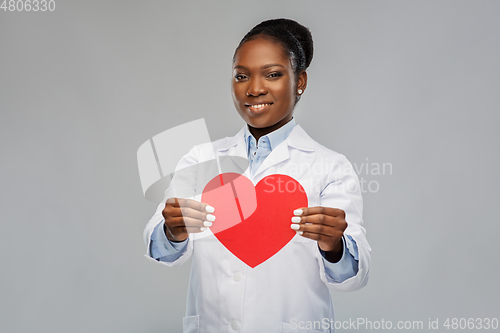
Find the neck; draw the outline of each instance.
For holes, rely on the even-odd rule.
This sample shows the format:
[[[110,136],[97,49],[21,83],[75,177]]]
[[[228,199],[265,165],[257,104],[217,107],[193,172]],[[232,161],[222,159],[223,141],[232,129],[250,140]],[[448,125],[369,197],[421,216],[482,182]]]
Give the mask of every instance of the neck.
[[[250,132],[258,143],[259,138],[266,135],[280,128],[290,121],[293,117],[291,116],[283,119],[277,123],[271,126],[262,128],[258,128],[252,127],[249,124],[248,127]]]

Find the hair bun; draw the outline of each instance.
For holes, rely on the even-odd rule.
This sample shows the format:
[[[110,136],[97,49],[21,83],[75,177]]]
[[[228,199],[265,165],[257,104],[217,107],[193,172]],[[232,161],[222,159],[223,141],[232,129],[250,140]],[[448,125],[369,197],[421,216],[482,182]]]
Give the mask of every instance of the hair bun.
[[[293,20],[284,18],[280,18],[276,19],[273,19],[261,22],[261,23],[254,27],[254,29],[258,27],[267,28],[271,27],[284,29],[291,33],[299,42],[304,52],[305,58],[305,68],[309,67],[313,57],[313,39],[310,30],[306,27]]]

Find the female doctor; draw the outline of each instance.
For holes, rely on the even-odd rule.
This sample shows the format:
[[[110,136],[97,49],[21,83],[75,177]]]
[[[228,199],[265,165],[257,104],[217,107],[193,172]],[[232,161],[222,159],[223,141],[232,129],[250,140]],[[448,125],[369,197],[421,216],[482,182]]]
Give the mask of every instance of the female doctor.
[[[188,295],[186,316],[183,320],[184,332],[333,332],[335,327],[332,299],[329,291],[353,291],[367,284],[371,250],[365,236],[362,218],[362,199],[358,179],[350,163],[343,155],[326,148],[309,137],[293,118],[294,107],[307,87],[307,69],[313,57],[313,41],[309,30],[295,21],[286,19],[275,19],[262,22],[245,35],[233,55],[232,95],[235,107],[246,124],[235,136],[212,142],[210,149],[202,145],[194,147],[178,164],[178,170],[212,159],[215,151],[216,157],[239,156],[248,159],[248,168],[240,172],[255,185],[267,176],[279,174],[291,177],[301,185],[307,196],[307,206],[292,209],[289,227],[297,233],[277,253],[255,267],[250,267],[219,242],[210,229],[217,221],[218,208],[202,202],[199,194],[191,198],[178,197],[175,186],[170,186],[163,201],[145,228],[144,236],[147,247],[147,256],[168,266],[180,265],[192,256],[192,266]],[[261,233],[269,233],[264,224],[274,222],[270,220],[259,227]]]

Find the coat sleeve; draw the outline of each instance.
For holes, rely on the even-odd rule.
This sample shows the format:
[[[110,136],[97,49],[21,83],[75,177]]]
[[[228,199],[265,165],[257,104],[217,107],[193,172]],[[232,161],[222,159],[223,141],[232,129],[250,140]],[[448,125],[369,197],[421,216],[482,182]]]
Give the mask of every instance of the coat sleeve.
[[[343,235],[350,237],[355,243],[357,247],[358,256],[358,270],[356,274],[340,283],[333,281],[325,271],[321,254],[317,254],[320,269],[321,279],[328,285],[330,289],[337,291],[353,291],[364,287],[368,281],[371,257],[371,249],[365,236],[366,232],[362,220],[363,204],[359,180],[353,169],[351,164],[344,155],[339,154],[336,158],[325,181],[324,186],[320,194],[320,200],[321,206],[337,208],[344,210],[346,214],[346,221],[348,225]]]
[[[156,226],[164,221],[162,211],[165,206],[167,199],[175,197],[180,198],[185,198],[196,199],[197,183],[197,176],[199,172],[198,155],[198,147],[194,146],[177,164],[176,170],[166,191],[164,198],[157,208],[156,211],[145,227],[143,234],[144,242],[146,246],[146,252],[145,256],[152,261],[159,262],[151,256],[151,237]],[[188,238],[188,242],[187,247],[183,254],[175,260],[171,262],[165,261],[160,261],[160,263],[170,266],[177,266],[182,264],[189,259],[193,251],[193,245],[191,233]]]

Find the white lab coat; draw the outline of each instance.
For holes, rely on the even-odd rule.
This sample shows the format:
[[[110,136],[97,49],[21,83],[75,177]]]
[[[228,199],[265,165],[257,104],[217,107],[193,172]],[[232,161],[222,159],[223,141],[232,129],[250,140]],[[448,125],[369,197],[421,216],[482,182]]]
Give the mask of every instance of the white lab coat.
[[[348,228],[343,233],[352,237],[357,244],[359,264],[357,274],[341,283],[336,283],[325,273],[323,260],[316,241],[297,235],[276,254],[255,268],[251,268],[229,252],[215,237],[210,230],[200,233],[190,234],[187,249],[180,258],[171,263],[159,262],[168,266],[180,265],[192,257],[192,266],[188,294],[186,316],[183,320],[184,332],[216,333],[235,332],[255,333],[260,332],[272,333],[285,332],[334,332],[330,324],[314,330],[296,329],[301,321],[303,325],[315,321],[325,322],[334,318],[333,305],[329,291],[353,291],[367,284],[370,262],[370,248],[365,236],[362,218],[362,198],[357,177],[350,163],[343,155],[330,150],[314,141],[298,124],[286,140],[275,148],[252,177],[248,169],[240,171],[256,185],[264,177],[274,174],[286,174],[297,180],[306,191],[309,207],[324,206],[344,209]],[[234,136],[212,142],[213,150],[208,144],[195,147],[179,162],[178,169],[213,159],[215,153],[228,164],[228,155],[247,159],[247,150],[243,129]],[[150,259],[150,240],[154,227],[163,221],[161,212],[165,205],[163,201],[145,228],[144,239],[147,246],[147,255]],[[176,192],[172,185],[166,192],[165,198],[176,196]],[[198,194],[193,198],[200,200],[202,196]]]

